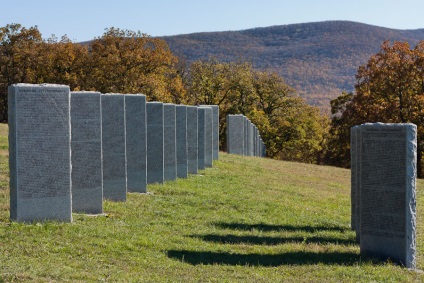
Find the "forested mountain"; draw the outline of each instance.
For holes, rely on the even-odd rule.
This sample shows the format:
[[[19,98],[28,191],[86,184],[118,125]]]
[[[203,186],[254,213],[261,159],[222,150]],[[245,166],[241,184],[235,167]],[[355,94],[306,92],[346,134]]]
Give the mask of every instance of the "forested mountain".
[[[424,29],[412,30],[398,30],[345,21],[328,21],[322,22],[286,25],[236,31],[199,33],[162,37],[168,44],[174,54],[184,59],[189,63],[201,59],[207,59],[213,57],[225,62],[237,60],[250,61],[254,67],[261,70],[274,71],[284,77],[287,83],[295,88],[310,104],[319,106],[325,109],[329,109],[329,100],[338,96],[343,91],[353,91],[355,82],[355,75],[359,66],[365,64],[372,55],[379,52],[381,44],[386,40],[408,42],[413,48],[420,40],[424,40]]]

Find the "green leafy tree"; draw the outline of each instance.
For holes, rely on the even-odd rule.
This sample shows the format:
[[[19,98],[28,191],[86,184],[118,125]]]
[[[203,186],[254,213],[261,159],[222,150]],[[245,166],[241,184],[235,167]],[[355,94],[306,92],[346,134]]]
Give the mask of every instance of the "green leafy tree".
[[[221,148],[225,150],[226,114],[244,114],[257,126],[266,144],[268,156],[277,159],[293,160],[305,162],[316,163],[318,154],[321,150],[326,121],[325,117],[321,115],[317,108],[307,105],[304,100],[297,96],[294,89],[288,86],[283,79],[275,73],[271,73],[254,70],[251,64],[246,62],[240,62],[222,63],[213,58],[206,61],[196,61],[190,67],[186,81],[189,101],[195,104],[217,104],[220,108],[220,136]]]

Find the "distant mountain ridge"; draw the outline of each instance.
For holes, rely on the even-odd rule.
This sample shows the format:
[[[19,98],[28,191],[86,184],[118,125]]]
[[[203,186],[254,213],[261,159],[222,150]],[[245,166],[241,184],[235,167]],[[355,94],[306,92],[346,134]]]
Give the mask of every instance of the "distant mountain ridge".
[[[211,57],[215,57],[223,61],[246,60],[251,62],[255,68],[263,70],[274,71],[284,77],[287,83],[295,88],[310,104],[319,106],[325,109],[329,109],[329,101],[341,94],[342,91],[354,91],[355,75],[359,66],[365,64],[372,55],[379,52],[381,44],[386,40],[409,42],[412,49],[420,40],[424,40],[424,29],[410,30],[398,30],[347,21],[327,21],[321,22],[296,24],[256,28],[238,31],[196,33],[162,37],[168,44],[172,52],[190,62]]]

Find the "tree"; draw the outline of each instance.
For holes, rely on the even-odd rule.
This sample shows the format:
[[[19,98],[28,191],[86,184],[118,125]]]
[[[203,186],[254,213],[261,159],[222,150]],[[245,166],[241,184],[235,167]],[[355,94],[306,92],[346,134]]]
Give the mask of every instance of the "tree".
[[[366,65],[359,67],[357,74],[356,94],[344,95],[332,101],[332,110],[333,116],[331,127],[331,141],[337,141],[340,147],[332,149],[333,161],[337,158],[341,160],[349,160],[349,131],[352,126],[368,122],[403,123],[415,123],[418,127],[418,170],[419,176],[424,176],[422,169],[424,142],[424,41],[422,41],[412,50],[407,42],[394,42],[392,46],[388,40],[382,44],[380,52],[372,56]],[[349,166],[349,162],[342,162],[334,165]]]
[[[326,120],[315,107],[308,106],[302,98],[296,96],[295,90],[286,84],[283,78],[276,74],[254,70],[251,64],[246,62],[240,62],[222,63],[213,58],[206,61],[195,61],[190,67],[186,82],[188,93],[188,99],[195,104],[217,104],[220,108],[220,136],[221,148],[225,150],[226,114],[242,114],[248,117],[257,127],[267,147],[267,155],[272,158],[316,163],[318,154],[321,149]]]
[[[109,92],[128,93],[142,93],[146,95],[149,100],[156,100],[164,102],[173,102],[178,99],[183,100],[184,92],[181,79],[176,71],[175,65],[178,60],[172,54],[164,40],[152,38],[143,33],[117,29],[112,27],[106,30],[103,36],[93,41],[89,47],[89,88],[105,93]]]
[[[87,75],[89,72],[87,67],[88,57],[88,50],[87,46],[73,43],[67,36],[63,36],[59,41],[55,36],[53,36],[46,41],[45,40],[39,49],[39,55],[41,59],[39,68],[37,68],[36,83],[52,83],[69,85],[71,90],[80,90],[82,89],[89,90],[87,79]]]
[[[36,78],[36,71],[39,65],[39,60],[38,51],[39,47],[42,42],[41,34],[36,26],[27,29],[18,24],[9,24],[0,28],[0,122],[7,122],[7,104],[8,86],[17,83],[33,83]]]

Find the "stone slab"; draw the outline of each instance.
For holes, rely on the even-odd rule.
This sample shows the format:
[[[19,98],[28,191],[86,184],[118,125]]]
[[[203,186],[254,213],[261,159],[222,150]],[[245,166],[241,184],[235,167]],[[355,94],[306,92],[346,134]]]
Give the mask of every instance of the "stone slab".
[[[254,156],[254,127],[253,123],[249,122],[248,129],[248,145],[247,143],[248,151],[248,155],[250,156]]]
[[[409,268],[415,268],[416,256],[416,169],[417,137],[416,126],[412,124],[377,124],[365,124],[360,127],[361,134],[360,173],[360,251],[361,255],[377,257],[397,262]]]
[[[243,155],[244,151],[244,115],[233,115],[229,114],[227,117],[227,152],[231,154]]]
[[[213,165],[213,117],[212,108],[208,106],[202,106],[198,108],[204,108],[205,110],[205,167],[212,167]]]
[[[219,158],[219,110],[219,106],[217,105],[198,105],[201,107],[208,107],[212,108],[212,139],[213,153],[213,157],[212,155],[213,160],[218,160]]]
[[[126,145],[127,167],[127,188],[129,192],[147,193],[147,151],[146,128],[146,96],[139,94],[125,94],[125,112],[126,116],[125,120],[126,130]]]
[[[213,124],[213,160],[218,160],[219,158],[219,134],[220,130],[219,115],[219,106],[217,105],[210,105],[211,108],[212,106]]]
[[[357,155],[357,134],[359,126],[353,126],[350,131],[350,145],[351,167],[351,229],[356,231],[357,209],[357,204],[356,206],[357,198],[357,194],[358,186],[357,188],[358,180],[357,182],[358,173],[357,166],[358,168]]]
[[[177,177],[177,168],[176,145],[176,110],[174,104],[169,104],[165,103],[164,106],[164,180],[166,181],[175,180]]]
[[[188,174],[187,148],[187,106],[183,105],[176,105],[176,139],[177,161],[177,178],[187,178]]]
[[[206,108],[202,107],[198,107],[198,170],[204,170],[206,167],[205,161],[206,155]]]
[[[78,213],[101,214],[103,211],[103,175],[102,166],[103,161],[102,152],[102,135],[101,96],[99,92],[71,92],[71,133],[72,187],[72,211]]]
[[[8,91],[9,151],[10,186],[10,218],[15,221],[22,222],[32,222],[50,220],[72,222],[71,183],[71,135],[70,112],[70,90],[68,86],[58,85],[39,85],[17,84],[9,87]]]
[[[258,150],[257,152],[258,146],[258,131],[256,126],[254,124],[253,131],[254,140],[253,145],[254,146],[253,153],[254,151],[253,156],[257,156],[258,154]]]
[[[127,189],[126,151],[125,120],[125,96],[122,94],[110,94],[101,94],[102,116],[102,130],[103,174],[103,198],[114,201],[126,201]]]
[[[187,106],[187,166],[189,174],[197,174],[198,170],[198,107],[194,106]]]
[[[146,105],[147,131],[147,184],[158,183],[163,184],[164,180],[164,112],[163,103],[159,102],[147,102]]]

